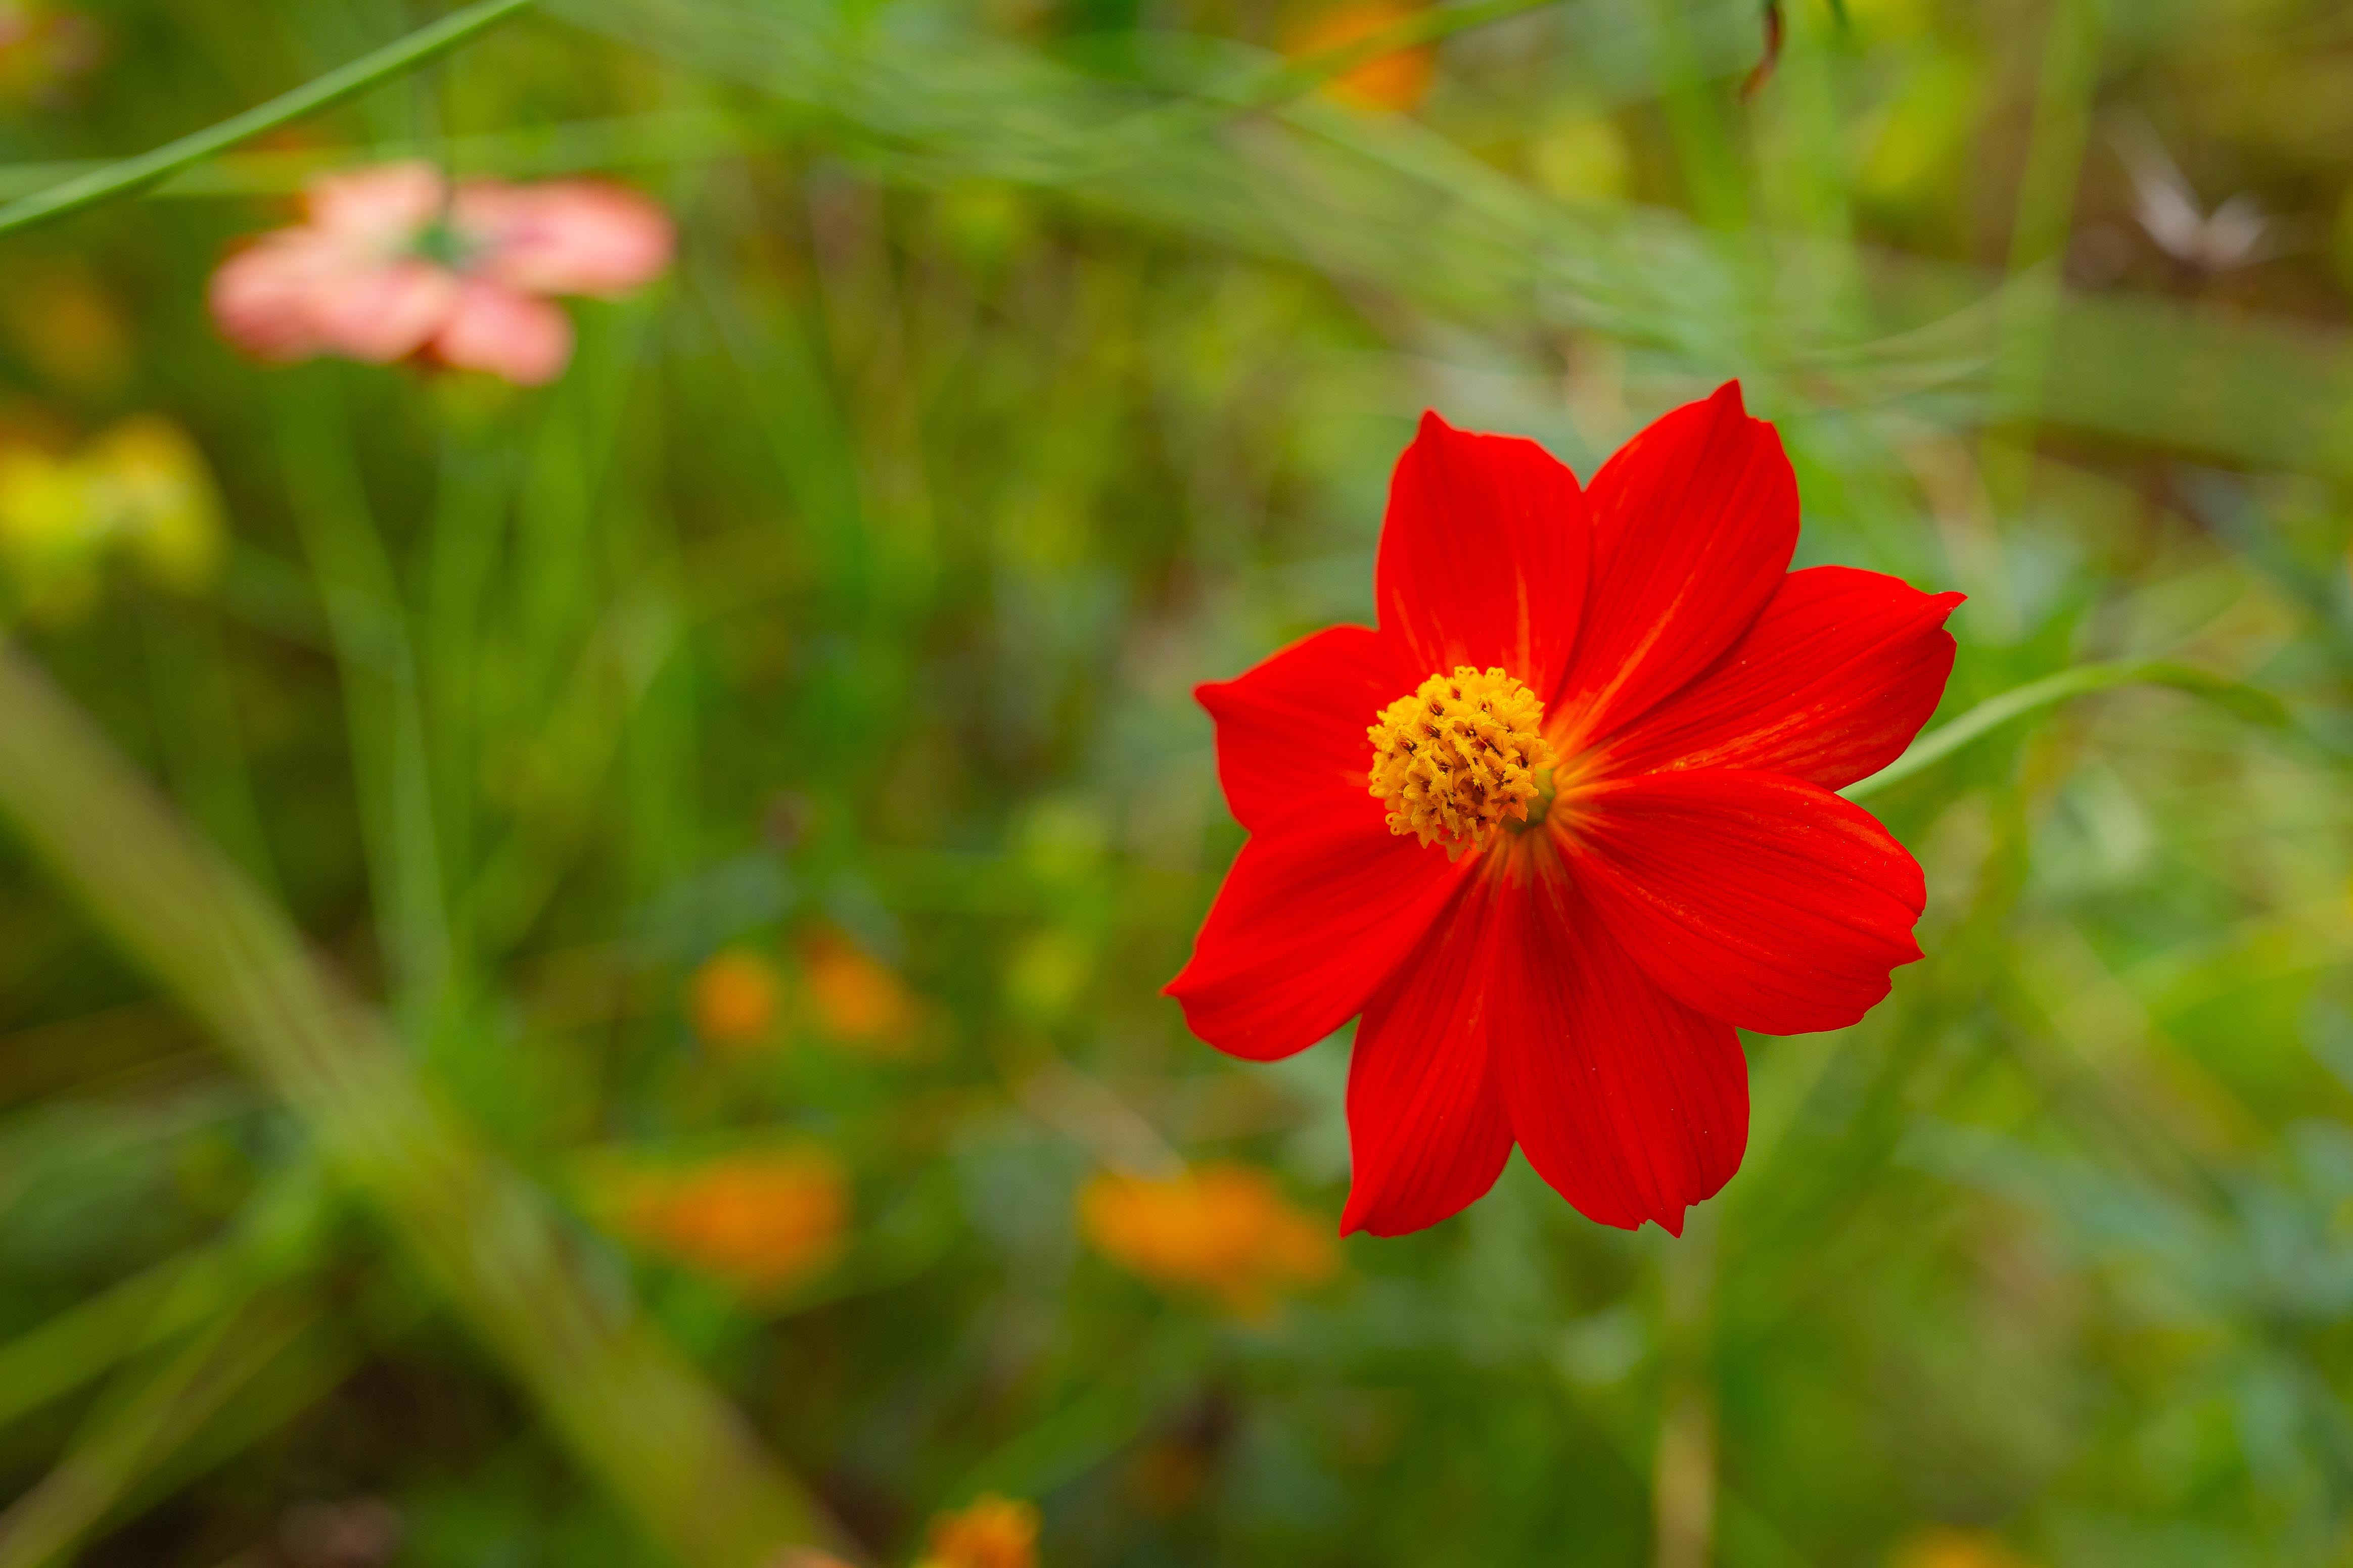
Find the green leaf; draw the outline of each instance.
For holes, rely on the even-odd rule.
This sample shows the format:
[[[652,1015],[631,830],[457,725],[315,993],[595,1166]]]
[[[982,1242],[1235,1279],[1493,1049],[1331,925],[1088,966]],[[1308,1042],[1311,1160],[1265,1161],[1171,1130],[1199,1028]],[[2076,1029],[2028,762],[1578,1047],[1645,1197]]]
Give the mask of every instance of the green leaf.
[[[280,126],[308,116],[427,63],[528,7],[533,0],[483,0],[254,108],[141,155],[122,160],[0,207],[0,236],[25,229],[143,190],[190,166]]]
[[[1840,791],[1846,798],[1859,800],[1922,771],[2010,721],[2080,696],[2132,685],[2159,685],[2188,692],[2213,702],[2251,721],[2272,727],[2284,727],[2289,721],[2284,706],[2271,693],[2185,664],[2161,659],[2109,662],[2079,666],[2021,686],[1986,700],[1922,738],[1886,768]]]

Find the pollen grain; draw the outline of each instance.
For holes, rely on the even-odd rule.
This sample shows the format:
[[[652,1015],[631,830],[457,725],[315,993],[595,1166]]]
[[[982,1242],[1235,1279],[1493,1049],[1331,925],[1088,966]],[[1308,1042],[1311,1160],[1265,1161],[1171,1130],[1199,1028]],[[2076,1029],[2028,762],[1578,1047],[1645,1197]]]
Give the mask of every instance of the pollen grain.
[[[1459,666],[1450,674],[1434,674],[1413,693],[1388,705],[1367,731],[1375,751],[1369,793],[1388,805],[1388,823],[1394,834],[1416,834],[1424,846],[1444,839],[1451,853],[1485,846],[1506,823],[1525,821],[1544,786],[1536,774],[1552,765],[1551,751],[1540,733],[1544,704],[1526,686],[1501,669]]]

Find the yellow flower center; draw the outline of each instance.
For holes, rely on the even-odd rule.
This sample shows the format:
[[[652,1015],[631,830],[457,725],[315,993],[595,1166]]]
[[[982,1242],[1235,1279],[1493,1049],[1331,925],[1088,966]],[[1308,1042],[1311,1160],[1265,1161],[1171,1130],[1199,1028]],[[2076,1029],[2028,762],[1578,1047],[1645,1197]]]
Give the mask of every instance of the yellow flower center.
[[[1456,668],[1451,674],[1433,674],[1412,694],[1389,704],[1367,731],[1375,750],[1369,793],[1389,805],[1388,822],[1394,834],[1417,834],[1424,847],[1443,837],[1451,854],[1486,844],[1504,824],[1528,822],[1530,803],[1549,793],[1542,774],[1552,766],[1552,752],[1540,733],[1544,704],[1524,683],[1499,668]]]

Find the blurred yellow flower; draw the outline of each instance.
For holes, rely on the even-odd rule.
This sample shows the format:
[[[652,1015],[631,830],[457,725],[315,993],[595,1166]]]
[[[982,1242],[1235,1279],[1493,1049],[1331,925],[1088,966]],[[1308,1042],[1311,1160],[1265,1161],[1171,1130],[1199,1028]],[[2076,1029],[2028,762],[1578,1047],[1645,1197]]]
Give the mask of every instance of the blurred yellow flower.
[[[839,1043],[863,1047],[878,1055],[898,1055],[910,1046],[922,1016],[919,1002],[896,973],[837,932],[818,931],[805,935],[797,944],[811,1014],[821,1033]]]
[[[775,966],[757,953],[732,948],[713,955],[697,969],[689,982],[689,1013],[696,1036],[710,1045],[738,1049],[757,1046],[772,1037],[780,1010],[781,979]]]
[[[1427,95],[1435,72],[1435,48],[1422,45],[1377,56],[1333,78],[1324,89],[1334,97],[1361,108],[1407,113],[1419,106]],[[1398,25],[1428,8],[1415,0],[1344,0],[1318,10],[1291,32],[1283,52],[1294,59],[1309,58],[1356,44]]]
[[[159,584],[185,593],[199,589],[212,579],[226,544],[221,503],[203,456],[185,431],[167,420],[150,416],[126,419],[94,440],[83,455],[94,507],[136,563]]]
[[[1262,1312],[1283,1294],[1321,1284],[1336,1273],[1339,1255],[1328,1228],[1289,1202],[1266,1173],[1243,1165],[1218,1164],[1194,1168],[1174,1178],[1158,1180],[1104,1173],[1089,1183],[1080,1194],[1080,1226],[1088,1241],[1105,1257],[1140,1277],[1163,1287],[1207,1292],[1232,1310],[1248,1315]]]
[[[1573,199],[1617,200],[1630,194],[1632,173],[1632,155],[1626,138],[1615,121],[1606,114],[1575,111],[1556,120],[1528,145],[1530,169],[1538,185],[1553,195]]]
[[[211,580],[227,540],[218,496],[202,454],[179,426],[156,416],[135,416],[113,426],[77,452],[62,455],[22,440],[0,447],[0,560],[31,612],[49,619],[70,618],[96,598],[100,571],[111,557],[122,555],[153,580],[174,590],[194,591]]]
[[[819,1149],[751,1151],[679,1169],[641,1169],[623,1172],[602,1184],[601,1205],[612,1228],[644,1251],[712,1277],[754,1298],[771,1296],[830,1264],[839,1249],[849,1215],[849,1184],[837,1160]]]
[[[85,474],[78,463],[34,447],[20,446],[0,450],[0,540],[5,540],[12,557],[22,562],[94,558],[105,543],[105,531],[90,502]]]
[[[928,1551],[916,1568],[1036,1568],[1039,1513],[1033,1503],[986,1493],[966,1508],[937,1516],[931,1525]]]
[[[1989,1532],[1939,1526],[1919,1531],[1899,1544],[1888,1560],[1889,1568],[2034,1568],[2033,1564]]]

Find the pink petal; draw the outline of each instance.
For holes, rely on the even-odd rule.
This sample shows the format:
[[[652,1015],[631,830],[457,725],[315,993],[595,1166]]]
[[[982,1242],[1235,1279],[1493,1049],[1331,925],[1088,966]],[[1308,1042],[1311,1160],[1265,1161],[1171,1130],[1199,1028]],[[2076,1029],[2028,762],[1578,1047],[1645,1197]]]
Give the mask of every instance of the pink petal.
[[[322,176],[311,182],[305,192],[306,209],[312,226],[353,245],[391,250],[403,246],[443,214],[448,188],[438,170],[423,161],[403,161]]]
[[[316,330],[326,347],[347,357],[369,363],[392,363],[418,352],[450,322],[459,300],[459,280],[445,268],[420,259],[403,259],[322,278],[310,303]]]
[[[484,276],[526,293],[617,297],[653,280],[668,268],[674,247],[674,227],[667,213],[654,202],[627,188],[598,182],[572,181],[522,187],[485,181],[459,187],[452,220],[480,252],[473,267]]]
[[[451,367],[486,372],[519,384],[536,385],[553,380],[568,363],[574,341],[570,321],[561,309],[549,302],[480,279],[468,278],[460,285],[454,310],[430,346],[436,358]]]
[[[317,354],[328,346],[319,326],[316,304],[323,293],[347,281],[356,269],[346,249],[310,230],[298,228],[269,235],[228,257],[215,272],[207,288],[207,304],[221,333],[236,348],[269,360],[292,361]]]

